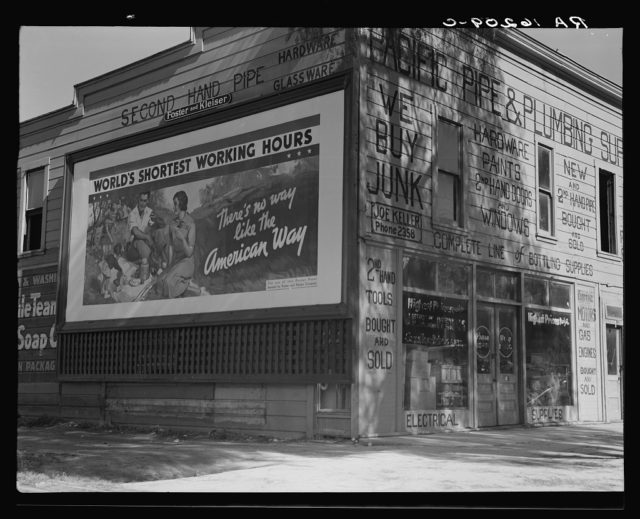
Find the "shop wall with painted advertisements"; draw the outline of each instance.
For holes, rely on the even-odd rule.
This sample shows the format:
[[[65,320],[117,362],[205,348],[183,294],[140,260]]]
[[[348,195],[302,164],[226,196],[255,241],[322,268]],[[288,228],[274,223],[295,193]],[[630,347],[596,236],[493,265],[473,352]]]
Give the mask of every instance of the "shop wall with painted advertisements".
[[[599,321],[592,321],[592,298],[597,298],[598,285],[623,286],[623,219],[623,157],[621,90],[607,85],[596,92],[589,85],[589,71],[576,70],[573,79],[563,73],[561,61],[543,64],[531,49],[536,44],[504,31],[370,28],[358,30],[361,109],[360,124],[360,180],[359,231],[361,242],[361,272],[368,271],[364,262],[371,248],[384,247],[401,254],[403,262],[419,261],[423,254],[442,264],[468,266],[469,292],[453,294],[469,305],[465,344],[471,356],[475,348],[473,298],[478,298],[476,268],[505,273],[515,281],[514,294],[501,302],[517,305],[520,372],[518,392],[520,422],[541,423],[602,419],[602,374],[591,359],[579,355],[600,348],[594,333]],[[527,342],[533,343],[541,333],[559,332],[568,345],[560,360],[567,371],[557,405],[527,405],[526,384]],[[466,394],[469,416],[459,420],[467,411],[441,417],[434,402],[415,398],[420,420],[397,413],[396,430],[435,430],[474,423],[474,356],[465,364],[442,359],[444,366],[454,366],[449,403]],[[440,204],[447,149],[440,143],[444,125],[457,128],[460,180],[455,197],[455,218],[443,219]],[[525,275],[544,280],[547,297],[531,310],[549,317],[547,324],[527,327]],[[396,379],[403,379],[424,357],[405,341],[405,317],[397,313],[400,341],[397,346]],[[604,246],[602,203],[603,174],[616,183],[609,204],[614,247]],[[440,390],[430,391],[432,372],[415,370],[415,395],[433,395],[437,401]],[[570,300],[556,311],[549,299],[549,290],[570,290]],[[550,187],[540,183],[541,149],[549,150]],[[540,220],[542,195],[551,200],[550,221]],[[448,298],[452,292],[441,292],[435,284],[425,289],[430,296]],[[395,396],[401,410],[411,397],[405,386],[405,397]],[[423,320],[435,323],[439,316],[434,313]],[[567,325],[547,329],[558,320]],[[369,303],[361,297],[361,312]],[[585,75],[584,88],[576,77]]]
[[[598,421],[603,419],[602,400],[603,385],[602,380],[603,374],[601,369],[602,351],[599,338],[599,327],[598,294],[594,286],[575,284],[576,316],[576,333],[577,387],[579,414],[580,420]]]
[[[346,86],[350,73],[352,48],[346,28],[240,27],[193,27],[191,41],[75,86],[72,105],[20,124],[19,178],[32,164],[46,164],[49,199],[45,208],[46,234],[43,251],[19,256],[19,264],[34,271],[61,258],[61,274],[53,293],[58,295],[59,343],[64,370],[47,357],[51,342],[38,355],[33,348],[43,346],[44,324],[23,318],[18,327],[19,371],[52,369],[36,376],[49,376],[48,397],[64,393],[81,394],[86,410],[71,404],[64,411],[93,419],[105,416],[105,377],[163,378],[184,375],[183,364],[175,364],[159,350],[148,366],[164,366],[153,373],[142,373],[132,357],[121,365],[117,344],[127,343],[130,353],[147,339],[138,333],[141,320],[161,327],[165,345],[173,335],[172,325],[182,325],[179,355],[190,360],[192,348],[214,348],[204,338],[216,334],[226,360],[217,367],[227,380],[247,379],[235,373],[241,357],[255,366],[240,371],[259,370],[272,380],[294,373],[298,385],[303,374],[328,372],[329,381],[352,379],[345,351],[353,341],[346,300],[343,252]],[[129,216],[143,193],[148,194],[158,239],[148,274],[129,253]],[[284,391],[262,391],[296,401],[296,416],[269,417],[275,428],[309,432],[314,393],[307,376],[305,383]],[[181,233],[193,251],[193,273],[172,270],[186,249],[162,258]],[[212,316],[224,313],[245,335],[212,324]],[[190,218],[176,222],[174,199],[179,192]],[[21,289],[22,310],[43,300]],[[246,386],[233,393],[238,400],[252,397],[255,388]],[[261,340],[248,346],[243,336],[259,332]],[[185,382],[184,395],[201,394]],[[296,341],[279,341],[280,334],[296,335]],[[202,356],[196,370],[211,369]],[[24,187],[18,187],[18,202],[24,197]],[[21,383],[20,394],[32,390]],[[183,281],[169,281],[174,273]]]
[[[600,253],[597,207],[599,169],[613,172],[617,184],[615,204],[618,240],[622,234],[623,147],[620,109],[605,104],[491,42],[472,31],[437,29],[367,29],[360,32],[361,72],[362,76],[361,159],[361,234],[369,238],[498,267],[513,267],[533,272],[619,285],[622,275],[621,250],[612,256]],[[463,184],[461,225],[449,225],[434,220],[432,213],[437,119],[450,120],[461,127],[462,164],[466,177]],[[536,145],[543,144],[553,150],[554,234],[546,236],[537,225]]]
[[[57,416],[59,412],[59,388],[57,369],[57,356],[58,338],[56,332],[57,294],[57,265],[50,264],[40,267],[18,269],[17,277],[18,287],[17,316],[17,411],[20,416]]]
[[[57,340],[55,327],[57,306],[57,265],[47,267],[19,270],[18,275],[17,328],[18,366],[19,382],[48,382],[55,381],[56,375],[56,354]]]

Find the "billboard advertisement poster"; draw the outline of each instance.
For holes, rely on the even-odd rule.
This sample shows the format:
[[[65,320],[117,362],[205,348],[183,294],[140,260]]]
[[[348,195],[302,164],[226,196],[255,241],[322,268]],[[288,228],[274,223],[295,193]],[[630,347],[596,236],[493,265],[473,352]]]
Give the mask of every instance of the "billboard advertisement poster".
[[[79,162],[74,165],[71,213],[66,322],[191,314],[267,308],[340,303],[342,290],[343,92],[337,92]]]

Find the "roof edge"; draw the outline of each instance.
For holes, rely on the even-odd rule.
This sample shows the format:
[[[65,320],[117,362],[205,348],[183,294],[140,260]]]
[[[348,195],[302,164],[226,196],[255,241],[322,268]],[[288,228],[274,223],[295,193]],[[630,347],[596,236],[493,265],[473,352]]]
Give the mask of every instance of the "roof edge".
[[[19,122],[21,129],[29,125],[43,122],[54,117],[66,115],[70,117],[83,115],[84,110],[84,97],[96,90],[108,86],[110,82],[118,82],[136,75],[141,67],[155,62],[160,66],[184,58],[184,52],[188,53],[195,48],[198,53],[198,37],[198,32],[194,27],[190,27],[190,36],[188,40],[153,54],[84,81],[73,86],[73,100],[71,104],[66,106]]]
[[[517,29],[493,29],[493,40],[502,47],[528,60],[559,77],[619,109],[622,109],[622,87],[557,52],[530,36]]]

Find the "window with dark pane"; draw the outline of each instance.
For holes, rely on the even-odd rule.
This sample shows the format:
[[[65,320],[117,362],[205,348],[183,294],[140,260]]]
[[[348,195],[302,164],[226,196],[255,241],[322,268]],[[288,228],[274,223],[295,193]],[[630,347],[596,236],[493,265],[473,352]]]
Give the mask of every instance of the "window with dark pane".
[[[468,292],[468,277],[469,271],[467,266],[459,265],[448,263],[438,263],[438,291],[459,295],[466,295]]]
[[[614,178],[613,174],[603,170],[599,170],[599,199],[600,221],[600,246],[602,251],[614,254],[617,252],[616,245],[615,199]]]
[[[520,299],[520,292],[519,277],[517,274],[509,272],[496,272],[495,277],[495,289],[496,295],[494,297],[516,301]]]
[[[476,272],[476,287],[478,295],[484,297],[495,297],[494,286],[494,272],[484,269],[478,268]]]
[[[403,266],[403,274],[404,286],[414,288],[425,290],[436,290],[436,263],[425,259],[404,257]]]
[[[27,172],[26,177],[26,195],[25,218],[25,226],[23,238],[23,251],[39,250],[42,246],[43,209],[44,191],[44,168],[40,168]]]
[[[549,285],[549,302],[550,306],[557,307],[565,308],[567,309],[571,307],[571,301],[570,297],[571,289],[571,285],[560,283],[555,282],[551,281]]]
[[[554,234],[553,217],[553,172],[552,149],[538,144],[537,151],[538,197],[538,222],[539,230],[552,235]]]
[[[438,173],[437,184],[437,191],[434,195],[433,202],[433,216],[435,220],[440,221],[459,224],[461,219],[462,170],[461,163],[461,137],[462,133],[461,126],[452,122],[439,118],[437,133],[437,169]]]
[[[548,305],[548,284],[546,280],[532,277],[525,277],[524,284],[524,302],[529,304],[544,305]]]

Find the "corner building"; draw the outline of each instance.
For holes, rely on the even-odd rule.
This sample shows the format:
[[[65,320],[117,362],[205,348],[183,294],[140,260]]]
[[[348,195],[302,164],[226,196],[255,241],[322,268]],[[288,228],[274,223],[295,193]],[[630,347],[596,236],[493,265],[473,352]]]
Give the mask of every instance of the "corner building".
[[[515,30],[268,28],[196,28],[192,29],[191,41],[81,84],[71,106],[21,123],[18,175],[18,410],[24,416],[46,415],[106,423],[233,431],[288,437],[390,435],[497,426],[623,420],[623,170],[621,89]]]

